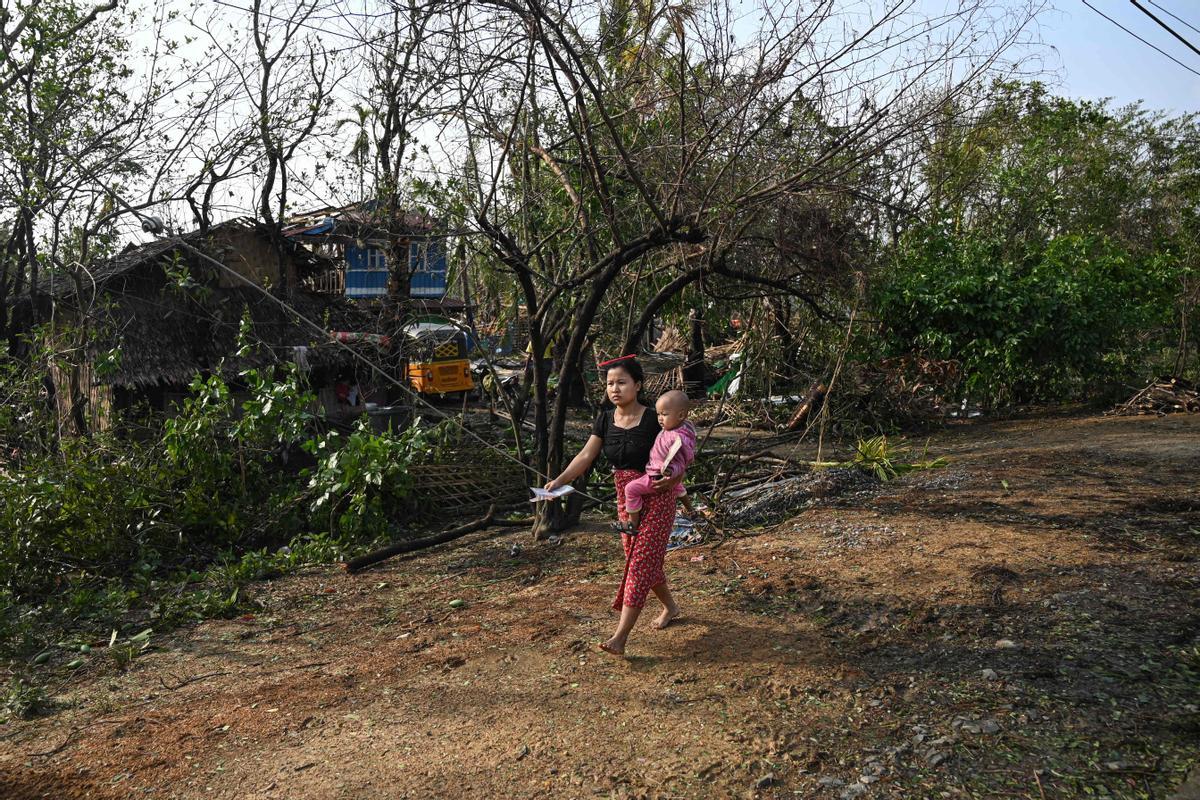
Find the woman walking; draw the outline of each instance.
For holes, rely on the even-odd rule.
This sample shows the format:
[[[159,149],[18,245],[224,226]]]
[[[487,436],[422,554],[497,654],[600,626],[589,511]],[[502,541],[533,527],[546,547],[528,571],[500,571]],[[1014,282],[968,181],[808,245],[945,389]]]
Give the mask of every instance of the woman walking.
[[[593,425],[591,435],[579,453],[556,478],[546,484],[547,491],[566,484],[581,476],[602,452],[612,468],[616,488],[619,521],[627,522],[625,487],[629,482],[642,476],[653,444],[661,428],[654,411],[641,404],[637,398],[644,380],[643,370],[632,355],[600,364],[605,371],[606,393],[614,408],[600,410]],[[648,593],[653,592],[665,607],[652,626],[662,629],[679,616],[679,608],[669,589],[663,566],[668,542],[675,516],[676,497],[673,490],[682,478],[682,474],[652,482],[656,493],[646,498],[636,536],[622,533],[622,542],[625,554],[625,571],[612,608],[621,612],[618,626],[612,637],[598,646],[607,652],[623,656],[628,637],[644,606]]]

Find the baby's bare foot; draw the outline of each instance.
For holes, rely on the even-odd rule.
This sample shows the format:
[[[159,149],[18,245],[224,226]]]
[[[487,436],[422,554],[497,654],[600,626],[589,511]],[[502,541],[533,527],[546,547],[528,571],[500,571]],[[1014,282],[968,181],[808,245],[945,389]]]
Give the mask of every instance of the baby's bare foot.
[[[664,629],[680,616],[680,611],[678,606],[670,608],[664,608],[660,615],[652,622],[652,627],[656,629]]]
[[[619,656],[624,656],[624,643],[618,642],[615,637],[599,644],[600,649],[608,653]]]

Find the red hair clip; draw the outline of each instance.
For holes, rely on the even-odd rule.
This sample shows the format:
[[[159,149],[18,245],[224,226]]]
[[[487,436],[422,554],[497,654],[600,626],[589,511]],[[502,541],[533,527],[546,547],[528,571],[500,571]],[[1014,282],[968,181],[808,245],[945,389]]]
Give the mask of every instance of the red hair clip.
[[[628,354],[602,362],[597,365],[599,367],[606,367],[621,362],[635,358],[635,354]]]

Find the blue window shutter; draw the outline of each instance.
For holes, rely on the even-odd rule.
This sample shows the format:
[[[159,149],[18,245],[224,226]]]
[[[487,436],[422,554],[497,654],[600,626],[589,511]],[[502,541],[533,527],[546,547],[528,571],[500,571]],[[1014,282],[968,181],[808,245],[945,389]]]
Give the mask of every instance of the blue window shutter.
[[[421,241],[415,241],[410,244],[409,259],[411,275],[410,280],[410,297],[441,299],[446,293],[447,263],[444,239],[437,238]]]
[[[377,297],[387,295],[388,273],[385,256],[375,248],[360,248],[351,245],[346,247],[346,297]]]

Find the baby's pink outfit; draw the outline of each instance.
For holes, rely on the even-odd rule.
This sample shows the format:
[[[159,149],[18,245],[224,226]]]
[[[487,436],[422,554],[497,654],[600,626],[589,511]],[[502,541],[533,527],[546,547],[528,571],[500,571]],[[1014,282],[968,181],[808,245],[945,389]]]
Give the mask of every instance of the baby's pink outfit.
[[[688,466],[694,459],[696,447],[696,431],[691,422],[686,421],[680,426],[672,430],[662,430],[657,436],[651,450],[650,459],[644,474],[625,485],[626,511],[639,511],[642,507],[644,498],[655,493],[651,483],[663,475],[666,468],[671,467],[671,477],[683,474]],[[669,465],[662,462],[676,440],[681,441],[681,446]],[[675,485],[673,492],[677,498],[687,493],[682,482]]]

